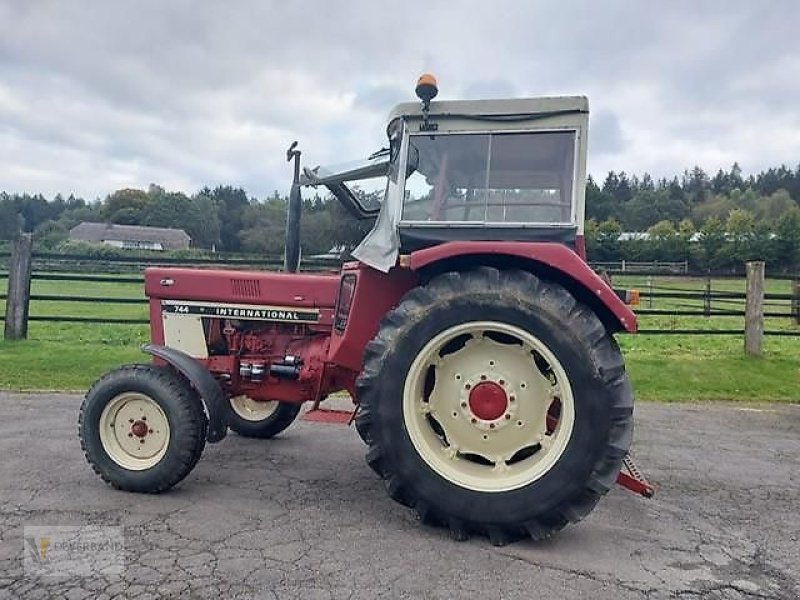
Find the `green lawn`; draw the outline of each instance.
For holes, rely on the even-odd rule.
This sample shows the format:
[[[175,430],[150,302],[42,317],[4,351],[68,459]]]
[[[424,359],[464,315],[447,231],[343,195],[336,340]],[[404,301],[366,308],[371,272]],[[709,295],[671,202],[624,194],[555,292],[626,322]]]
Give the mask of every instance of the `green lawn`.
[[[30,321],[28,340],[17,342],[0,341],[0,389],[27,390],[84,390],[91,382],[109,369],[124,363],[147,360],[138,348],[149,339],[148,325],[81,324]],[[32,301],[29,314],[40,316],[58,315],[139,319],[148,319],[147,304],[109,304],[50,301]],[[90,296],[114,298],[144,298],[143,285],[134,283],[74,282],[39,281],[33,280],[31,294]],[[6,290],[6,281],[0,278],[0,290]],[[0,301],[3,314],[5,309],[4,301]]]
[[[618,336],[639,399],[665,401],[723,400],[800,402],[800,337],[766,337],[764,358],[754,359],[744,357],[742,335],[628,335]],[[102,373],[120,364],[148,360],[138,347],[148,339],[147,325],[78,324],[30,322],[28,340],[20,342],[0,342],[0,389],[25,390],[84,390]],[[31,315],[101,316],[138,319],[147,319],[147,305],[87,304],[39,301],[31,304]],[[34,280],[32,293],[114,297],[143,297],[142,285],[98,282],[51,282]],[[675,317],[642,315],[639,322],[642,329],[739,329],[744,326],[742,317]],[[701,290],[705,284],[702,280],[654,279],[654,290],[665,287]],[[702,307],[702,301],[657,298],[652,303],[653,309]],[[767,330],[800,331],[789,318],[767,318]],[[745,288],[742,280],[714,280],[713,290],[739,291]],[[615,278],[615,285],[647,289],[647,280],[643,277]],[[767,293],[789,293],[791,282],[769,280]],[[741,308],[734,305],[715,302],[713,308]],[[787,301],[784,307],[771,307],[776,311],[789,310]],[[0,278],[0,290],[5,290],[5,281]],[[650,308],[648,300],[643,300],[642,308]]]
[[[738,336],[687,336],[625,335],[618,338],[626,358],[627,366],[639,400],[668,401],[725,400],[772,401],[800,402],[800,338],[767,338],[765,344],[765,356],[761,359],[744,357],[743,340]]]
[[[764,346],[764,358],[758,359],[744,357],[742,335],[618,335],[639,399],[669,401],[702,400],[800,401],[800,337],[766,336]],[[689,316],[639,315],[639,329],[698,329],[715,330],[744,328],[744,318],[723,316],[711,317]],[[627,276],[614,278],[615,286],[666,293],[673,291],[704,291],[705,279]],[[703,310],[703,299],[659,298],[643,298],[639,309],[674,310]],[[711,292],[744,292],[746,283],[742,279],[716,279],[712,281]],[[800,332],[800,328],[789,318],[767,317],[764,328],[769,331]],[[765,292],[769,294],[787,294],[791,292],[791,282],[784,280],[767,280]],[[711,305],[712,310],[744,310],[744,300],[714,299]],[[771,312],[790,312],[789,300],[767,300],[766,311]]]

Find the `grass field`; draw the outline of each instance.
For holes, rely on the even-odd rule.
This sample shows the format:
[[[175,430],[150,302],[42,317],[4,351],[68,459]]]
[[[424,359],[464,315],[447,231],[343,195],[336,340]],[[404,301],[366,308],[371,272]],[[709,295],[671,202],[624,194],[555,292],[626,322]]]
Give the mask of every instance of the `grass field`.
[[[766,337],[765,356],[760,359],[745,358],[743,351],[743,337],[738,335],[637,335],[617,336],[639,399],[666,401],[725,400],[800,402],[800,337]],[[138,348],[148,340],[148,327],[144,325],[73,324],[32,321],[29,326],[29,339],[21,342],[0,342],[0,389],[25,390],[85,390],[98,375],[120,364],[147,360]],[[33,301],[30,315],[64,315],[147,319],[147,305],[101,304]],[[58,282],[33,280],[32,294],[64,294],[105,297],[143,297],[142,285],[98,282]],[[644,316],[639,320],[641,329],[743,329],[743,317]],[[667,289],[702,290],[705,281],[663,277],[651,280],[654,292]],[[655,298],[651,304],[644,298],[641,308],[666,309],[702,308],[702,301]],[[766,330],[800,331],[789,318],[767,318]],[[713,291],[744,291],[744,280],[714,280]],[[646,277],[617,277],[614,284],[648,290]],[[790,281],[768,280],[767,293],[790,293]],[[743,304],[714,301],[713,308],[741,309]],[[787,313],[788,301],[768,309]],[[0,290],[6,290],[6,282],[0,278]]]
[[[138,348],[149,339],[148,325],[80,324],[30,321],[28,340],[19,342],[0,341],[0,389],[29,390],[83,390],[102,373],[120,364],[146,360]],[[81,303],[71,302],[31,301],[30,316],[50,315],[144,319],[148,318],[147,305]],[[91,296],[112,298],[137,297],[144,298],[143,284],[39,281],[33,280],[31,294]],[[6,290],[6,281],[0,279],[0,290]],[[4,314],[4,302],[0,301]]]

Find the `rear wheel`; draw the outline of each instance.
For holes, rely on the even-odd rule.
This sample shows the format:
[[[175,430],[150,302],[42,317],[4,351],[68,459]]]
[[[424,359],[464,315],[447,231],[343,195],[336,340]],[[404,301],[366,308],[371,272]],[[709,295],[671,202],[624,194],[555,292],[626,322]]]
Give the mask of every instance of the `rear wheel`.
[[[232,410],[229,419],[229,427],[238,434],[245,437],[268,439],[282,432],[292,424],[301,410],[301,404],[292,404],[273,401],[256,401],[245,395],[231,397],[230,402]]]
[[[385,480],[391,497],[415,509],[422,521],[447,525],[458,539],[474,532],[488,535],[497,545],[528,535],[538,540],[587,515],[612,484],[631,441],[633,397],[618,347],[594,314],[558,285],[541,281],[527,272],[483,268],[468,273],[448,273],[409,293],[397,308],[386,316],[376,338],[368,345],[357,394],[362,407],[357,420],[360,434],[370,446],[367,461]]]
[[[429,341],[416,356],[405,380],[403,399],[403,419],[413,446],[431,468],[449,481],[473,491],[500,492],[519,488],[539,478],[551,468],[564,452],[574,425],[575,411],[574,399],[569,380],[562,365],[547,346],[529,332],[501,321],[472,321],[448,328]]]
[[[86,394],[79,416],[79,432],[82,448],[88,461],[101,478],[114,487],[128,491],[152,493],[164,491],[182,480],[193,468],[201,456],[206,441],[207,421],[200,401],[192,387],[171,368],[148,365],[130,365],[112,371],[98,380]]]

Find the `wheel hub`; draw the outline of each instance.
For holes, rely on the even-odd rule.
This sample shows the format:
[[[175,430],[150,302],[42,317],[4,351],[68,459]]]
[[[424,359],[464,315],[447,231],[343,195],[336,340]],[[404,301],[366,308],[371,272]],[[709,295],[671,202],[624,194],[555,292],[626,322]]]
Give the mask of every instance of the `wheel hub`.
[[[517,414],[519,405],[516,401],[517,393],[517,386],[511,384],[508,375],[503,372],[497,360],[490,360],[490,364],[482,365],[463,380],[459,394],[460,414],[471,433],[478,434],[482,440],[488,439],[484,434],[498,431],[513,422]],[[456,382],[462,382],[462,374],[456,374]]]
[[[493,421],[498,419],[505,413],[508,406],[508,399],[505,390],[498,384],[492,381],[483,381],[475,386],[470,392],[468,401],[470,410],[478,418],[485,421]]]
[[[148,432],[148,427],[146,423],[142,420],[137,420],[139,421],[134,422],[131,427],[131,431],[136,437],[142,438],[146,436]]]

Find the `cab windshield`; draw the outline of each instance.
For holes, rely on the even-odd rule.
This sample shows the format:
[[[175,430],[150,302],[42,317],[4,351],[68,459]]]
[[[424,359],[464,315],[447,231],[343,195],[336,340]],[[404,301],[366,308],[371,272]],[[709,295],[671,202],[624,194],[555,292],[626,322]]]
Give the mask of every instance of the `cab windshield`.
[[[569,225],[575,222],[573,193],[575,164],[575,130],[514,133],[414,134],[409,139],[409,162],[414,162],[417,169],[406,178],[402,221],[409,223],[481,223]]]

